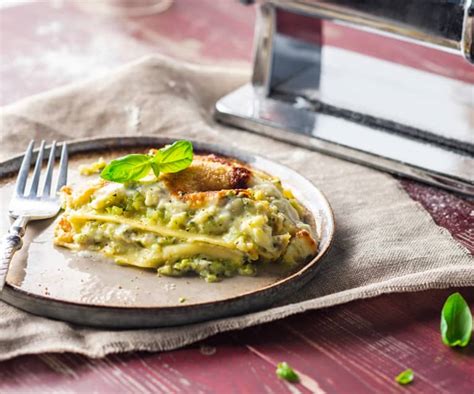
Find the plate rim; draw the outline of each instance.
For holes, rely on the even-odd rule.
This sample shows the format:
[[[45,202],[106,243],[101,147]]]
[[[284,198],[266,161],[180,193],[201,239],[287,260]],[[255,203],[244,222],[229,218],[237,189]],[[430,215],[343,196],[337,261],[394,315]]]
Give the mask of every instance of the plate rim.
[[[326,196],[313,182],[290,167],[258,154],[254,154],[238,148],[231,147],[227,148],[217,144],[212,144],[196,139],[189,139],[197,151],[205,151],[230,157],[251,165],[248,161],[241,157],[257,158],[295,173],[311,185],[319,195],[319,199],[326,207],[329,223],[325,224],[333,230],[327,235],[329,241],[318,254],[295,272],[277,281],[254,290],[219,300],[202,302],[191,304],[181,304],[170,306],[132,306],[91,304],[54,298],[29,292],[6,281],[4,291],[0,294],[0,298],[6,302],[3,295],[7,294],[7,298],[18,293],[18,297],[34,300],[41,303],[58,304],[62,306],[101,310],[105,309],[110,311],[117,310],[126,312],[137,311],[155,311],[172,312],[178,310],[188,310],[233,302],[240,302],[253,295],[272,291],[290,283],[297,282],[299,277],[305,277],[309,272],[317,269],[321,260],[325,257],[333,245],[336,228],[333,209]],[[107,135],[103,136],[66,141],[56,144],[60,146],[66,142],[70,157],[82,153],[92,153],[109,149],[129,148],[172,143],[178,139],[173,137],[150,135],[131,136]],[[16,174],[15,166],[19,166],[24,154],[17,154],[0,162],[0,181]]]

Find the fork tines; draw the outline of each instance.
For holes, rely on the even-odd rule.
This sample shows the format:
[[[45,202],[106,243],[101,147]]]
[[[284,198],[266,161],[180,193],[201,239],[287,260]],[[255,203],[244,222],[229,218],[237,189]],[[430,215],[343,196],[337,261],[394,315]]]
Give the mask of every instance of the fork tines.
[[[19,172],[16,185],[16,195],[34,197],[39,196],[38,191],[40,181],[43,162],[47,149],[45,145],[45,140],[41,141],[40,147],[37,156],[30,188],[28,192],[25,191],[33,154],[34,144],[33,139],[29,144],[24,156]],[[44,179],[41,196],[47,196],[54,197],[59,189],[66,184],[67,180],[68,155],[67,148],[65,141],[62,146],[59,168],[59,174],[55,189],[51,192],[57,144],[54,140],[49,149],[49,157],[46,170],[46,175]]]

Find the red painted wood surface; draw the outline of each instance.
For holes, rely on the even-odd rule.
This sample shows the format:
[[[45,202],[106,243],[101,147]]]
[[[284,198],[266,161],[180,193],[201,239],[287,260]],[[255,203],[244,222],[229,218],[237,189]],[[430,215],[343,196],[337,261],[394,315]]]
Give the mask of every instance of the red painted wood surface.
[[[186,348],[159,354],[135,353],[123,355],[112,355],[102,359],[93,359],[71,354],[57,355],[23,356],[0,364],[0,392],[15,393],[28,391],[48,392],[114,393],[118,392],[151,393],[183,392],[188,393],[288,393],[303,392],[376,393],[385,392],[434,393],[471,393],[474,386],[474,346],[456,351],[441,344],[439,333],[439,314],[444,300],[453,290],[439,290],[419,293],[407,293],[380,297],[367,301],[357,301],[350,304],[312,312],[237,332],[224,334]],[[292,385],[275,378],[275,365],[284,360],[293,366],[302,378],[300,384]],[[400,388],[392,378],[407,367],[414,369],[416,376],[412,386]],[[470,303],[474,304],[474,289],[459,289]]]
[[[391,392],[443,392],[472,393],[474,385],[474,345],[460,351],[446,348],[439,339],[439,313],[444,300],[453,290],[439,290],[384,296],[305,314],[241,331],[219,335],[211,339],[184,349],[158,354],[137,353],[111,356],[96,361],[74,354],[27,356],[0,363],[0,392],[138,392],[244,392],[337,392],[344,393]],[[71,1],[45,0],[0,10],[0,104],[7,104],[19,99],[60,85],[104,72],[142,55],[155,52],[202,63],[230,62],[245,65],[250,61],[255,9],[242,6],[233,0],[177,0],[170,10],[160,15],[125,19],[99,16],[81,11]],[[401,184],[413,199],[420,202],[437,222],[474,253],[474,204],[450,193],[403,179]],[[291,386],[275,377],[275,363],[287,360],[302,376],[301,384]],[[392,379],[397,373],[408,367],[415,369],[416,377],[413,386],[401,388]],[[474,306],[474,289],[460,289],[470,303]]]

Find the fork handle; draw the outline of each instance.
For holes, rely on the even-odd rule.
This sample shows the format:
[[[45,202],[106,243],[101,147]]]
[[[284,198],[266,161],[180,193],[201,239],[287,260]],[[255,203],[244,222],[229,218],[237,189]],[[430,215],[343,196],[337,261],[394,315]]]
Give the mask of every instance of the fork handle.
[[[13,256],[17,250],[21,249],[22,245],[23,245],[22,238],[25,232],[25,228],[28,221],[27,217],[18,217],[11,226],[7,235],[5,235],[2,241],[2,245],[0,265],[0,292],[2,291],[5,284],[6,279],[11,260],[12,260]]]

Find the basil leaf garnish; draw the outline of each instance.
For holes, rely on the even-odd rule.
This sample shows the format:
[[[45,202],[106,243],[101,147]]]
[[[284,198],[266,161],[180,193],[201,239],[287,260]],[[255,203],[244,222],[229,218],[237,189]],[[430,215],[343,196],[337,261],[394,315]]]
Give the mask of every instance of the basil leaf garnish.
[[[104,179],[115,182],[122,183],[138,180],[149,174],[151,169],[157,178],[161,172],[166,173],[173,173],[181,171],[185,169],[192,163],[193,157],[193,147],[191,142],[183,140],[175,142],[171,145],[158,150],[154,156],[139,154],[133,154],[111,161],[103,170],[100,175]]]
[[[131,154],[115,160],[112,160],[103,170],[100,175],[104,179],[115,182],[121,183],[142,178],[149,173],[151,165],[151,156],[140,154]]]
[[[158,177],[160,173],[160,168],[159,164],[155,163],[152,160],[151,163],[151,167],[156,177]]]
[[[282,362],[277,365],[276,373],[279,378],[282,379],[286,380],[290,382],[297,382],[299,381],[299,377],[295,371],[285,362]]]
[[[178,172],[188,167],[191,163],[193,159],[193,147],[190,141],[182,140],[176,142],[169,146],[159,150],[153,159],[153,163],[158,166],[161,172],[170,173]]]
[[[397,382],[402,385],[404,385],[408,384],[412,382],[414,378],[414,373],[412,369],[407,369],[403,371],[400,374],[395,377],[396,382]]]
[[[460,293],[456,292],[449,296],[445,302],[441,314],[441,323],[440,327],[442,340],[445,345],[452,347],[464,347],[469,344],[472,334],[472,315],[467,303]]]

